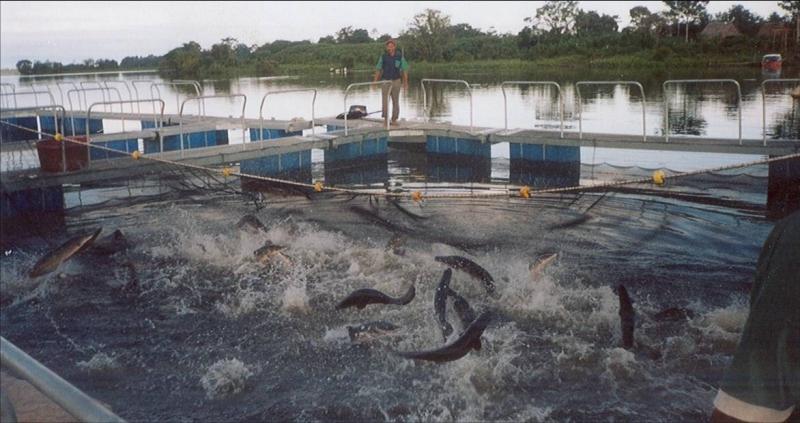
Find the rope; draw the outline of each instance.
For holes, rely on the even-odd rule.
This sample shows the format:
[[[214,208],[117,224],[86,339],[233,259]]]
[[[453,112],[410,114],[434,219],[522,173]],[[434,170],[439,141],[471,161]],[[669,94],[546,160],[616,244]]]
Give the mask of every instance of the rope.
[[[325,191],[353,195],[365,195],[370,196],[377,195],[394,198],[410,198],[415,201],[426,199],[489,198],[502,197],[533,198],[541,194],[546,194],[593,191],[627,185],[653,183],[654,177],[646,177],[600,183],[590,185],[532,190],[527,186],[515,185],[507,185],[501,190],[486,190],[482,192],[437,193],[423,194],[419,191],[409,192],[387,192],[382,190],[354,189],[324,186],[321,182],[312,184],[259,175],[240,173],[224,167],[221,171],[223,176],[235,176],[311,189],[317,192]],[[800,152],[785,155],[747,162],[666,175],[661,172],[660,179],[664,181],[702,174],[742,168],[796,158],[800,158]],[[169,160],[142,154],[137,150],[131,154],[133,159],[142,159],[169,165],[213,173],[220,173],[218,169],[177,161]],[[63,140],[108,152],[121,153],[119,150],[89,143],[62,135]],[[58,134],[50,134],[1,120],[0,123],[37,134],[49,137],[54,137]]]

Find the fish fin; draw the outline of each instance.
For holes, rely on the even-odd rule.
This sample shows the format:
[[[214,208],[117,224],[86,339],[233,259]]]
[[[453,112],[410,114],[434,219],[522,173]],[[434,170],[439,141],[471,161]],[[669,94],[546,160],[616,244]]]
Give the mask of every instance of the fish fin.
[[[481,344],[480,336],[473,341],[472,342],[470,345],[474,350],[479,351],[480,351],[482,347],[482,342]]]

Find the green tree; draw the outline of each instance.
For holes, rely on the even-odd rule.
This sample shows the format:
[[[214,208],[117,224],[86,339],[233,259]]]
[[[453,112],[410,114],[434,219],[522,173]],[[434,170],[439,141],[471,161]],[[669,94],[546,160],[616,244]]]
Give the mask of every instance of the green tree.
[[[537,9],[535,17],[536,21],[535,26],[543,25],[551,34],[560,35],[569,34],[573,32],[575,21],[579,12],[577,5],[578,1],[547,1],[544,6]],[[526,22],[532,22],[532,18],[526,18]]]
[[[351,25],[346,27],[342,28],[336,33],[336,41],[339,43],[355,44],[358,43],[367,43],[372,41],[372,39],[369,35],[369,33],[366,29],[360,28],[354,29]]]
[[[651,13],[648,8],[641,6],[637,6],[630,9],[631,26],[638,32],[652,34],[657,33],[659,29],[667,23],[664,17],[657,13]]]
[[[579,10],[575,20],[575,32],[579,35],[585,36],[598,35],[612,33],[616,33],[618,29],[618,25],[617,22],[618,16],[600,15],[596,12],[592,11],[586,12]]]
[[[21,75],[28,75],[32,74],[33,70],[33,64],[30,60],[24,59],[22,60],[21,60],[16,63],[16,67],[18,71]]]
[[[449,28],[450,33],[456,38],[467,37],[471,37],[484,35],[484,33],[478,29],[474,28],[470,25],[465,23],[453,25]]]
[[[748,36],[753,37],[758,33],[759,28],[763,23],[763,19],[759,16],[752,13],[742,5],[736,4],[726,11],[719,13],[715,18],[718,20],[729,23],[733,23],[739,31]]]
[[[318,44],[333,44],[337,41],[336,40],[333,36],[329,35],[329,36],[322,37],[318,40]]]
[[[796,46],[800,46],[800,0],[782,0],[778,2],[778,5],[794,18],[796,27],[795,32],[795,40]]]
[[[708,0],[695,0],[691,1],[677,0],[666,0],[662,1],[668,6],[670,16],[676,19],[682,18],[686,24],[686,41],[688,44],[689,30],[689,25],[702,17],[706,14],[706,5],[708,4]]]
[[[444,59],[444,54],[448,47],[452,39],[452,35],[449,31],[450,26],[450,17],[437,10],[431,9],[427,9],[421,13],[414,16],[410,24],[410,28],[404,34],[411,44],[418,57],[424,60],[431,61],[438,61]]]
[[[159,66],[160,71],[168,75],[175,75],[187,77],[196,76],[200,74],[203,58],[201,46],[197,42],[191,41],[167,53]]]
[[[790,22],[783,16],[782,16],[776,12],[772,12],[774,13],[770,14],[766,21],[771,24],[784,24]]]

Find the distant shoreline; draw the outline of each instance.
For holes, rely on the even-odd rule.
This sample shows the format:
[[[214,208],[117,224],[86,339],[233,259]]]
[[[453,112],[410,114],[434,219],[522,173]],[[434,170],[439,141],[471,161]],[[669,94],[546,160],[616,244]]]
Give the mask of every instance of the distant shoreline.
[[[16,75],[22,77],[36,78],[41,77],[68,76],[102,75],[117,74],[145,74],[158,73],[158,69],[130,70],[104,71],[96,72],[83,72],[61,73],[35,74],[23,75],[16,71],[13,73],[6,73],[7,69],[4,69],[2,75]]]

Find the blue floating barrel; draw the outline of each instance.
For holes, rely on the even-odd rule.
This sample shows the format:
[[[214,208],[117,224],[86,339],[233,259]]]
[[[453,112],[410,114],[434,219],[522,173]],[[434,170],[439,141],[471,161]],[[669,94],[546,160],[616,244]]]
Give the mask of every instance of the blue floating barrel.
[[[11,117],[2,119],[0,122],[0,143],[23,141],[38,139],[39,137],[37,133],[38,129],[37,116],[32,116],[30,117]],[[31,129],[33,131],[30,131],[10,125],[16,125]],[[6,122],[7,124],[1,123],[2,122]]]
[[[17,218],[29,214],[47,213],[54,212],[62,212],[64,207],[63,187],[59,185],[54,187],[36,188],[12,192],[2,192],[0,200],[0,216],[3,220]]]
[[[138,139],[125,139],[127,140],[103,141],[99,142],[93,141],[90,145],[95,145],[119,151],[121,153],[117,153],[102,149],[94,148],[90,148],[90,157],[92,161],[123,157],[138,149]]]
[[[302,131],[288,131],[280,129],[261,128],[261,132],[259,136],[259,128],[250,128],[249,133],[251,142],[258,141],[294,136],[302,136]]]

